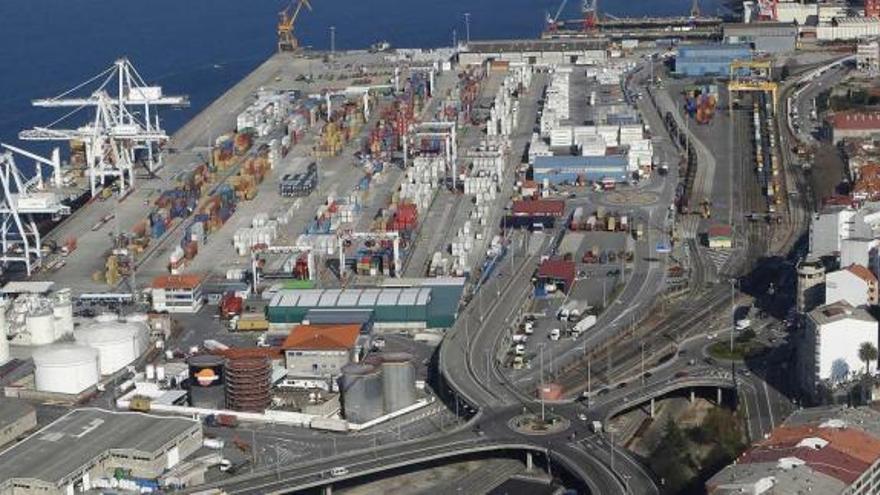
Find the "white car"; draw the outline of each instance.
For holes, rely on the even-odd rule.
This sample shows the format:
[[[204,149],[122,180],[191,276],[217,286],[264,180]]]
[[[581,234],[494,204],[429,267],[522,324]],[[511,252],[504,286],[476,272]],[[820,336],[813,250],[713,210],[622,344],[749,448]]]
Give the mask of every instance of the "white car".
[[[555,328],[550,331],[549,337],[551,341],[558,341],[560,338],[561,334],[561,330],[559,328]]]

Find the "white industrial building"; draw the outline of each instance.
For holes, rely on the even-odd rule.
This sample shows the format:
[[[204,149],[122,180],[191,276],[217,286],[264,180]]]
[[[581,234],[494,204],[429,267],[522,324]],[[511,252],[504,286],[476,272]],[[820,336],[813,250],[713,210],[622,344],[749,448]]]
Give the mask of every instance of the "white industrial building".
[[[822,12],[820,8],[820,23],[816,28],[816,35],[818,40],[823,41],[865,39],[880,36],[880,19],[871,17],[850,17],[834,18],[833,23],[830,19],[826,22],[821,20]]]
[[[862,265],[850,265],[843,269],[827,274],[825,278],[825,303],[831,303],[843,301],[855,307],[860,306],[877,304],[878,289],[876,276],[872,272]]]
[[[866,342],[870,342],[876,347],[878,343],[878,323],[864,308],[856,308],[844,301],[839,301],[819,307],[808,313],[803,333],[798,340],[797,346],[799,359],[799,380],[804,391],[811,394],[816,394],[820,386],[842,382],[865,370],[865,364],[859,357],[859,347]],[[877,361],[872,361],[868,371],[872,373],[877,370]]]

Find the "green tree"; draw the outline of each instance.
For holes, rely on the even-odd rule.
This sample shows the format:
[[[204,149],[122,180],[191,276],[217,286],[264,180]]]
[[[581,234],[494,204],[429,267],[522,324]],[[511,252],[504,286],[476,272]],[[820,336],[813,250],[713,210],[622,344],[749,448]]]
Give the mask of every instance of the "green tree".
[[[687,438],[676,422],[670,416],[664,426],[662,439],[651,455],[650,466],[657,475],[665,481],[664,490],[668,493],[678,493],[695,474],[694,464],[689,454],[691,446]]]
[[[866,341],[861,344],[858,353],[861,360],[865,362],[866,367],[864,372],[868,373],[871,361],[878,359],[878,350],[876,346],[872,343]]]

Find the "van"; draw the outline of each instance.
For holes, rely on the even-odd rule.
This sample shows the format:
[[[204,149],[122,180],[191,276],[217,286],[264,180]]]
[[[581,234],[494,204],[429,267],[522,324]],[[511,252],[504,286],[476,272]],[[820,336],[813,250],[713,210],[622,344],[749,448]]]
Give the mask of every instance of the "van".
[[[335,467],[330,470],[330,475],[333,477],[337,477],[347,475],[349,471],[346,467]]]
[[[525,353],[525,346],[522,344],[517,344],[514,349],[517,356],[523,356]]]
[[[551,341],[558,341],[561,335],[561,332],[559,328],[555,328],[550,331],[549,337]]]
[[[524,360],[523,356],[515,356],[513,360],[513,368],[518,370],[523,368],[525,363]]]
[[[534,332],[534,323],[530,321],[529,321],[524,324],[524,331],[526,335],[532,335]]]
[[[528,336],[524,334],[514,334],[512,340],[513,342],[519,344],[524,343],[528,341]]]

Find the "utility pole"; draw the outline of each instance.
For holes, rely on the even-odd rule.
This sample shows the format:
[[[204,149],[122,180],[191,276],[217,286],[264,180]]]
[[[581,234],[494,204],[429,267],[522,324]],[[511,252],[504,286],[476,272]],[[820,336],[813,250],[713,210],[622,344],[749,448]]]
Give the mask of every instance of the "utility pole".
[[[465,19],[466,35],[466,42],[469,46],[470,42],[470,13],[465,13],[464,15]]]
[[[453,48],[456,49],[457,49],[458,44],[457,39],[457,33],[456,29],[453,28],[452,33],[452,40]]]
[[[543,424],[545,421],[545,404],[543,391],[544,387],[544,359],[543,355],[544,345],[543,342],[540,347],[540,379],[541,389],[539,392],[541,400],[541,418]]]
[[[644,342],[642,342],[641,345],[641,377],[642,387],[646,386],[645,385],[645,378],[644,373],[645,375],[644,364]]]
[[[735,317],[735,285],[736,279],[731,277],[731,321],[730,344],[730,351],[732,355],[734,348]]]

